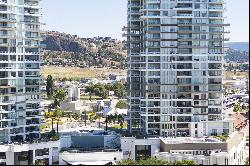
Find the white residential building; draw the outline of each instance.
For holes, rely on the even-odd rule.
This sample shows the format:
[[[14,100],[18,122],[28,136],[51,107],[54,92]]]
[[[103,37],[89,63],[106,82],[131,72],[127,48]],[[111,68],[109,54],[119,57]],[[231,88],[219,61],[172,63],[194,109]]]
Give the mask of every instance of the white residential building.
[[[244,134],[242,133],[234,132],[229,138],[228,140],[224,142],[214,138],[195,138],[191,137],[163,138],[151,138],[137,139],[134,137],[125,137],[121,138],[121,148],[123,152],[123,159],[134,159],[132,160],[144,159],[152,157],[156,157],[164,160],[169,162],[190,160],[195,162],[195,164],[200,165],[243,165],[246,158],[244,146]]]
[[[129,114],[126,118],[128,121],[128,127],[131,133],[143,133],[148,136],[153,136],[200,137],[220,134],[223,133],[232,133],[232,120],[228,119],[223,113],[223,98],[222,83],[224,71],[223,67],[225,51],[224,41],[229,40],[223,36],[227,32],[224,27],[229,25],[224,22],[224,11],[225,9],[223,0],[128,0],[128,25],[124,29],[127,40],[128,57],[129,61],[128,79],[129,89],[128,93],[129,107]]]
[[[42,140],[40,131],[41,121],[41,112],[43,109],[41,105],[40,87],[41,77],[40,65],[42,60],[42,56],[41,33],[40,29],[42,24],[40,21],[41,13],[40,0],[0,0],[0,90],[1,94],[0,99],[0,142],[1,164],[24,164],[22,163],[34,164],[41,161],[47,163],[52,163],[51,159],[54,152],[52,152],[52,147],[58,150],[59,144],[56,142],[50,142],[38,144],[31,143],[30,141]],[[40,151],[43,156],[40,156]],[[42,154],[44,150],[46,153]]]

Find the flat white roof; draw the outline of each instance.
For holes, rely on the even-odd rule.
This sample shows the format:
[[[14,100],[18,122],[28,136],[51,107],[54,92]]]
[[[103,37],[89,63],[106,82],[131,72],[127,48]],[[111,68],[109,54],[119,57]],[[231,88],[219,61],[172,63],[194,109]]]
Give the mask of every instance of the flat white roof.
[[[122,160],[123,159],[123,155],[122,151],[118,151],[116,152],[94,152],[78,153],[74,153],[64,152],[60,154],[61,157],[64,161],[72,164],[75,165],[80,164],[78,163],[84,164],[84,163],[88,165],[100,165],[100,164],[102,165],[112,161],[116,158],[116,161]]]
[[[161,138],[162,141],[167,144],[175,144],[190,143],[220,143],[223,142],[215,138],[202,138],[186,137],[179,137],[173,138],[167,137],[169,138]]]

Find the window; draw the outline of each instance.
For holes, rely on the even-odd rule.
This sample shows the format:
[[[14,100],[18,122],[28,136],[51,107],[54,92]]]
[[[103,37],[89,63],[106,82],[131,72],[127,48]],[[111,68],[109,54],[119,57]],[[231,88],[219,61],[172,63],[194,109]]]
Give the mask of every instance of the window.
[[[5,152],[0,152],[0,159],[6,159],[6,155]]]
[[[195,4],[195,9],[200,9],[200,4]]]
[[[197,91],[199,91],[199,86],[194,86],[194,90]]]
[[[168,11],[163,11],[163,16],[168,16]]]
[[[136,145],[135,148],[135,156],[136,160],[145,159],[150,158],[151,156],[151,145]]]
[[[203,76],[206,76],[206,71],[203,71]]]
[[[43,149],[38,149],[35,151],[35,155],[38,156],[50,155],[49,154],[49,149],[47,148]]]
[[[195,124],[195,128],[199,127],[198,126],[198,124]],[[197,133],[197,130],[196,131]]]

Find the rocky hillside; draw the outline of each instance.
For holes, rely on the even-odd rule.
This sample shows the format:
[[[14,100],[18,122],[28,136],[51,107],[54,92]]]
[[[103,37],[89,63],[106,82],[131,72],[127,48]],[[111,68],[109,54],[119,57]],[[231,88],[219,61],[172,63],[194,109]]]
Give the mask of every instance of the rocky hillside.
[[[227,52],[227,56],[226,54],[225,59],[226,60],[233,62],[237,62],[244,63],[249,61],[249,52],[247,51],[242,51],[231,49],[230,48]]]
[[[122,42],[112,38],[108,37],[83,38],[81,38],[76,35],[72,35],[53,31],[49,31],[44,34],[44,40],[42,44],[46,45],[44,58],[45,64],[50,65],[74,66],[83,67],[97,66],[98,67],[106,67],[115,66],[123,69],[126,59],[126,51],[124,51]]]
[[[108,67],[125,68],[126,60],[126,52],[123,48],[124,46],[122,42],[112,38],[108,37],[81,38],[76,35],[72,35],[64,33],[53,31],[47,31],[44,35],[44,40],[43,42],[46,46],[44,58],[44,64],[47,65],[63,66],[82,67],[90,67],[94,66],[101,67]],[[234,62],[248,62],[249,58],[249,52],[239,49],[235,49],[247,45],[244,43],[228,43],[229,47],[228,54],[225,58],[226,60]]]

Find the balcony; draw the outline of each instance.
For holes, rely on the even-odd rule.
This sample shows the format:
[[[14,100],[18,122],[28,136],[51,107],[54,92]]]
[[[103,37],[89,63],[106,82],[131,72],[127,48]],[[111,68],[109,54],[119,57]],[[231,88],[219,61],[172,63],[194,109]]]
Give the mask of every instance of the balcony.
[[[208,114],[222,114],[222,111],[210,110],[209,109]]]
[[[177,122],[191,122],[191,117],[177,117]]]
[[[222,0],[209,0],[209,3],[214,3],[223,4],[226,3]]]
[[[189,130],[177,130],[177,137],[185,137],[190,136],[190,134]]]
[[[191,102],[179,102],[179,100],[177,103],[177,107],[192,107],[192,106]]]

